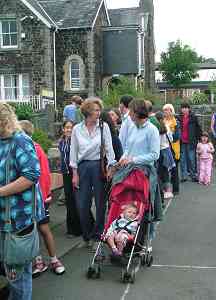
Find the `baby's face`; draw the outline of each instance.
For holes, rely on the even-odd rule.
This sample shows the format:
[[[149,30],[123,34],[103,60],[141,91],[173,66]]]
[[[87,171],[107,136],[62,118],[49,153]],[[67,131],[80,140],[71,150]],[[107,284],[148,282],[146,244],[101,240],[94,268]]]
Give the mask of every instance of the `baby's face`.
[[[137,210],[136,209],[132,207],[128,207],[125,211],[124,216],[129,219],[133,219],[132,220],[136,218],[137,212]]]

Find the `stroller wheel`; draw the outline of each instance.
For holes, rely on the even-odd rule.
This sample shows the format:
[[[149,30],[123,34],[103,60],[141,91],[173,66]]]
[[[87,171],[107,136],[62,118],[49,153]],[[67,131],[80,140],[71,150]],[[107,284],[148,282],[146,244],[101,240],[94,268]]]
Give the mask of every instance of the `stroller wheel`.
[[[89,279],[91,279],[95,276],[96,272],[95,268],[93,267],[89,267],[86,273],[86,277]]]
[[[143,266],[143,268],[146,264],[146,260],[147,260],[146,258],[146,254],[145,254],[141,256],[140,259],[141,266]]]
[[[135,272],[134,270],[130,273],[124,270],[122,270],[122,274],[121,279],[123,283],[134,283],[135,279]]]
[[[95,278],[98,279],[101,277],[101,270],[100,266],[97,266],[97,268],[95,274]]]
[[[152,255],[148,255],[146,258],[146,263],[147,267],[151,267],[151,266],[153,263],[153,256]]]
[[[131,272],[130,277],[130,283],[132,283],[132,285],[135,281],[136,275],[135,270],[134,268]]]

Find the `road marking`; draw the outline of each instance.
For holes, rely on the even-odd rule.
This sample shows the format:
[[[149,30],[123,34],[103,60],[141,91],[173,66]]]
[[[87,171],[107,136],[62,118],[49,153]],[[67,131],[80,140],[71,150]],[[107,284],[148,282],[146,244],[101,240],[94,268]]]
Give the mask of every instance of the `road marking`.
[[[129,293],[131,285],[131,283],[128,283],[121,298],[119,299],[121,300],[125,300],[128,293]],[[163,215],[165,215],[173,199],[172,197],[167,203],[167,204],[164,210],[163,211]],[[135,275],[140,269],[140,265],[138,265],[135,269]],[[160,223],[160,221],[158,221],[155,225],[155,231]],[[161,267],[163,266],[161,265],[152,265],[156,267],[162,266]]]
[[[152,267],[159,268],[166,268],[181,269],[198,270],[216,270],[216,266],[201,266],[185,265],[167,265],[153,264]]]

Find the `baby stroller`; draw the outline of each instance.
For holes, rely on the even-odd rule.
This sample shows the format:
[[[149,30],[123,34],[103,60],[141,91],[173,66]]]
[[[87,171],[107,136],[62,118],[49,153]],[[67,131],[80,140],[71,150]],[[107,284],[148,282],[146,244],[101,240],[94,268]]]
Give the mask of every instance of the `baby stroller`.
[[[120,216],[123,208],[132,201],[135,202],[139,212],[137,217],[138,225],[135,236],[130,240],[128,241],[124,250],[120,265],[122,266],[121,280],[125,283],[129,282],[134,284],[136,272],[136,268],[138,265],[150,267],[153,261],[152,251],[150,245],[150,241],[149,237],[150,231],[150,225],[152,221],[152,205],[150,205],[150,186],[148,177],[147,177],[142,169],[134,169],[122,181],[112,186],[109,202],[109,209],[104,231],[95,253],[86,274],[88,279],[93,278],[100,278],[103,265],[106,260],[103,247],[106,246],[106,240],[105,235],[111,223]]]

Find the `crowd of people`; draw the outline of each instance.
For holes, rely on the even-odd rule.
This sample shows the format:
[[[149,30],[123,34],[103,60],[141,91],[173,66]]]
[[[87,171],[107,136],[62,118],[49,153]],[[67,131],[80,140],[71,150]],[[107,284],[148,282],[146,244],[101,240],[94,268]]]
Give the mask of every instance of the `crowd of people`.
[[[81,246],[96,249],[104,229],[105,217],[107,209],[107,198],[106,191],[107,183],[112,180],[113,173],[116,167],[121,168],[134,164],[150,166],[156,170],[162,202],[165,207],[165,200],[174,197],[180,193],[181,184],[189,180],[204,185],[209,185],[211,181],[214,147],[209,138],[208,132],[202,132],[198,119],[191,109],[189,104],[185,102],[181,103],[180,114],[176,116],[173,104],[165,104],[161,111],[155,111],[151,102],[143,99],[135,99],[131,96],[125,95],[120,98],[119,108],[103,109],[103,102],[97,97],[88,98],[84,102],[80,96],[73,96],[63,113],[62,137],[59,141],[59,148],[61,159],[61,170],[63,177],[66,211],[66,237],[82,236],[83,240]],[[7,161],[10,160],[9,173],[9,182],[5,177],[6,172],[0,171],[0,254],[1,268],[5,272],[10,284],[10,300],[30,300],[32,296],[32,277],[40,274],[47,270],[48,266],[43,260],[41,255],[35,258],[34,263],[28,262],[24,265],[8,266],[5,256],[5,242],[8,232],[23,233],[31,226],[33,213],[32,199],[35,199],[36,207],[35,214],[38,226],[38,230],[42,236],[50,258],[49,268],[58,275],[65,273],[65,268],[62,263],[57,257],[56,252],[54,238],[49,227],[49,205],[51,200],[50,181],[50,172],[47,158],[40,146],[31,139],[34,128],[32,123],[28,121],[19,122],[11,106],[0,102],[0,170],[7,170]],[[107,234],[107,242],[114,254],[120,255],[128,237],[128,232],[116,232],[117,223],[113,223]],[[124,209],[122,218],[118,221],[127,225],[127,219],[133,220],[129,224],[134,231],[137,225],[134,221],[137,211],[135,204],[131,203]],[[4,212],[7,206],[6,201],[10,201],[10,220],[7,219]],[[216,136],[215,116],[213,116],[211,125],[212,133]],[[94,217],[91,209],[94,200],[96,213]],[[33,185],[36,189],[33,196]]]

